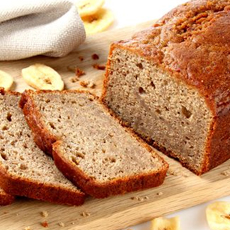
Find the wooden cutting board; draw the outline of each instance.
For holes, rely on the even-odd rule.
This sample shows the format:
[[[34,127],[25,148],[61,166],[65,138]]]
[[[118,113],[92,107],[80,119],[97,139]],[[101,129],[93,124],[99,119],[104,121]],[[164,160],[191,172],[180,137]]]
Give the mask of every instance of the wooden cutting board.
[[[98,199],[88,198],[83,206],[77,207],[71,207],[53,204],[22,198],[18,199],[11,205],[4,207],[0,207],[0,229],[15,230],[22,230],[29,226],[31,230],[44,229],[41,224],[46,221],[48,224],[48,229],[89,230],[111,230],[120,229],[146,221],[158,216],[164,215],[230,194],[230,165],[229,161],[200,177],[196,176],[186,169],[182,167],[179,163],[165,156],[162,156],[169,162],[170,166],[169,172],[163,185],[157,188],[131,193],[124,195],[112,197],[105,199]],[[21,92],[28,87],[21,77],[21,69],[35,63],[43,63],[54,68],[62,75],[67,89],[87,89],[81,86],[79,81],[72,83],[75,74],[69,70],[77,67],[85,71],[86,75],[81,77],[81,81],[88,81],[96,83],[96,89],[88,89],[98,95],[101,94],[104,72],[103,70],[97,70],[92,67],[93,64],[105,65],[107,58],[110,42],[118,40],[128,38],[135,32],[152,24],[152,22],[148,22],[137,26],[106,32],[87,38],[86,42],[75,51],[64,58],[49,58],[41,56],[18,61],[6,62],[0,62],[0,69],[10,73],[14,78],[15,82],[13,89]],[[99,55],[99,60],[93,60],[91,56],[95,53]],[[48,217],[42,217],[41,212],[48,211]],[[83,57],[83,62],[78,58]]]

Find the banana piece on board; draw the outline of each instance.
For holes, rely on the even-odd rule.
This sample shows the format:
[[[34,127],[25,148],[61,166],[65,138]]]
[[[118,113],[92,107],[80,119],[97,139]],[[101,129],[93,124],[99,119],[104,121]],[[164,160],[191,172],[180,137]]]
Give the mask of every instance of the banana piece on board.
[[[62,90],[64,87],[64,83],[62,80],[61,76],[53,69],[52,68],[42,64],[35,64],[23,69],[22,70],[22,76],[26,82],[27,84],[36,89],[45,90]]]
[[[6,91],[10,89],[14,81],[13,80],[12,76],[5,72],[0,70],[0,87],[4,88]]]
[[[109,10],[105,9],[101,8],[103,9],[99,9],[99,11],[93,15],[87,16],[82,18],[84,26],[85,26],[86,34],[93,34],[104,31],[114,22],[114,17],[113,13]]]
[[[180,222],[179,217],[168,218],[158,217],[160,218],[156,218],[151,221],[151,230],[180,230]]]
[[[212,203],[206,207],[206,216],[209,227],[213,230],[230,230],[230,202],[219,201],[217,202]]]
[[[81,0],[79,1],[78,1],[76,5],[77,5],[79,15],[82,17],[89,16],[94,14],[97,13],[97,12],[103,5],[105,1],[106,0]]]

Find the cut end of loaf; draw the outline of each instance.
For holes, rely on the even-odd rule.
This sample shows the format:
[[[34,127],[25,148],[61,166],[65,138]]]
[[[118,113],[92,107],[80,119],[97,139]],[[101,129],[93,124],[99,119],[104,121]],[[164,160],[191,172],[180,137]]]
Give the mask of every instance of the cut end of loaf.
[[[145,139],[154,140],[155,146],[164,147],[164,152],[173,157],[178,159],[184,165],[197,174],[201,174],[207,170],[206,165],[206,160],[207,148],[206,144],[209,137],[212,120],[212,115],[206,104],[205,100],[199,93],[199,92],[153,64],[148,60],[127,49],[115,47],[111,54],[105,82],[105,90],[103,100],[106,104],[112,110],[137,133]]]
[[[91,95],[87,93],[73,91],[55,92],[37,92],[27,91],[24,95],[28,104],[32,104],[35,106],[29,110],[31,115],[26,114],[28,123],[32,126],[34,122],[28,117],[42,120],[43,129],[48,131],[47,136],[40,137],[45,139],[49,136],[58,136],[60,141],[53,144],[53,156],[56,164],[63,173],[67,177],[80,187],[85,192],[95,197],[101,198],[114,195],[156,186],[163,182],[168,166],[161,158],[128,130],[122,127],[116,119],[112,117],[106,107],[97,100]],[[33,129],[37,136],[36,129]]]

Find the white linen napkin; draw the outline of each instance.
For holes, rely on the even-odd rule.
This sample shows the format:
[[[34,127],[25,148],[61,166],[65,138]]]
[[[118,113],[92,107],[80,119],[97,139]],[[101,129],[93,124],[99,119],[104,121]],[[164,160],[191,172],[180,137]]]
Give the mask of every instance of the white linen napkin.
[[[83,24],[75,6],[74,3],[69,0],[7,0],[5,1],[0,1],[0,60],[14,60],[21,59],[37,55],[43,55],[57,57],[65,56],[84,41],[86,36]]]

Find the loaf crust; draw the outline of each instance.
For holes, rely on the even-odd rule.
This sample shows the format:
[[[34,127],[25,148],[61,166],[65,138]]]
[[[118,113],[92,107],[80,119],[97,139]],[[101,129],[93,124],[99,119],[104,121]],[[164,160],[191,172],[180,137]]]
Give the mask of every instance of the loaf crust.
[[[136,54],[148,60],[164,72],[185,83],[192,88],[199,91],[201,97],[205,98],[206,103],[214,118],[211,125],[211,130],[208,137],[202,170],[198,171],[190,167],[189,169],[199,175],[215,167],[230,158],[229,150],[230,146],[230,93],[229,89],[230,85],[230,66],[229,62],[230,42],[229,32],[230,28],[230,1],[226,0],[193,0],[174,9],[158,21],[151,27],[135,35],[129,40],[123,40],[112,44],[109,55],[104,83],[104,88],[102,96],[102,101],[104,101],[108,85],[110,72],[111,59],[113,50],[117,48],[127,50]],[[153,144],[162,150],[168,155],[175,157],[174,153],[167,151],[156,143]],[[180,163],[186,165],[184,161]]]
[[[153,172],[135,176],[113,180],[110,182],[99,183],[90,177],[81,170],[66,162],[62,156],[62,152],[60,148],[62,141],[59,137],[54,137],[55,141],[53,141],[53,137],[46,128],[41,118],[41,115],[35,105],[31,94],[35,93],[29,90],[28,90],[23,93],[20,103],[21,108],[22,108],[28,124],[34,133],[35,139],[36,144],[41,148],[46,149],[53,157],[56,165],[63,174],[70,180],[81,188],[83,192],[97,198],[104,198],[112,195],[116,195],[138,190],[150,188],[161,185],[163,182],[168,168],[168,164],[160,157],[156,156],[163,162],[162,167],[159,172]],[[141,143],[143,147],[148,149],[148,151],[153,152],[153,150],[146,143],[127,128],[124,128],[132,135]],[[50,92],[52,91],[37,91],[36,94]],[[82,91],[74,91],[77,93],[89,93]],[[68,91],[62,91],[63,94],[68,93]],[[103,105],[106,112],[108,109]],[[98,98],[91,94],[96,100]],[[117,119],[114,115],[110,114],[116,119]]]
[[[0,204],[1,206],[8,205],[12,203],[13,203],[14,199],[15,199],[14,196],[11,195],[6,193],[5,191],[1,190],[0,191]]]
[[[19,196],[23,196],[33,198],[39,200],[47,201],[58,204],[74,205],[78,206],[83,204],[85,199],[85,195],[84,193],[79,191],[79,195],[78,193],[76,197],[76,192],[69,190],[60,188],[45,184],[40,183],[36,183],[36,182],[16,177],[9,176],[5,170],[1,167],[0,168],[0,184],[3,189],[6,193]]]

